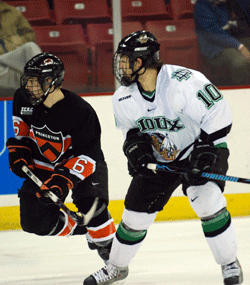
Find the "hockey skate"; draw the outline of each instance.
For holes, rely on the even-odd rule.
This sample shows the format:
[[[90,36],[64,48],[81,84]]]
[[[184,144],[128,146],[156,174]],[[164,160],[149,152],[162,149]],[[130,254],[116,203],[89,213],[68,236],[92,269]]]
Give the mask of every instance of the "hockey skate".
[[[98,271],[91,275],[85,279],[83,285],[106,285],[115,283],[116,284],[121,284],[124,282],[120,282],[127,277],[128,273],[128,266],[124,267],[118,267],[110,263]]]
[[[233,285],[242,284],[243,280],[243,274],[241,266],[237,258],[236,261],[232,263],[225,265],[222,266],[222,272],[224,280],[224,285]]]

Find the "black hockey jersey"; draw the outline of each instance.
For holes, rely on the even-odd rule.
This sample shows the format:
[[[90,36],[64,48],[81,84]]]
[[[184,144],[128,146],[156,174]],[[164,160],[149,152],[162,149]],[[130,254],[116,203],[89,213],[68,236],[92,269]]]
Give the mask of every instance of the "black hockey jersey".
[[[53,171],[55,166],[62,164],[69,169],[70,173],[76,176],[81,180],[85,179],[95,171],[96,163],[104,158],[101,148],[101,127],[96,113],[90,104],[76,94],[61,88],[64,98],[56,103],[49,109],[42,104],[37,106],[33,106],[24,99],[18,89],[14,95],[13,108],[13,122],[16,139],[28,138],[31,143],[32,155],[36,167],[39,168]]]

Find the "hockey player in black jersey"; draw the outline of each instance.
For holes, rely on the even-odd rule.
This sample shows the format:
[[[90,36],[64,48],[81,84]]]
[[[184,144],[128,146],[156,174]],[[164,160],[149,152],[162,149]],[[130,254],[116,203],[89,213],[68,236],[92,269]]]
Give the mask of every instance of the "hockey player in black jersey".
[[[107,262],[112,241],[115,231],[114,223],[107,208],[109,200],[108,195],[108,170],[101,147],[101,129],[97,115],[91,105],[76,94],[62,88],[65,70],[63,63],[58,57],[49,53],[41,53],[29,60],[25,66],[19,89],[15,92],[13,104],[13,121],[15,136],[8,139],[7,146],[9,153],[9,167],[16,175],[26,179],[18,193],[20,201],[20,217],[22,230],[42,236],[53,236],[86,235],[88,243],[90,249],[96,249],[103,260]],[[87,213],[98,197],[98,205],[91,221],[85,226],[80,226],[46,196],[46,191],[51,191],[64,201],[71,190],[73,202],[80,212]],[[21,171],[23,165],[28,166],[43,183],[41,189]]]
[[[113,104],[116,126],[123,132],[124,138],[123,151],[128,160],[129,172],[133,177],[125,198],[125,208],[113,242],[110,254],[109,264],[85,279],[84,285],[103,285],[112,284],[125,278],[128,274],[128,266],[146,237],[148,229],[155,219],[157,214],[167,203],[178,186],[182,185],[183,192],[189,200],[191,206],[201,221],[203,232],[215,260],[221,266],[224,285],[234,285],[243,283],[243,275],[237,256],[237,244],[232,221],[227,206],[226,199],[223,194],[225,183],[210,181],[200,177],[199,173],[206,171],[225,175],[227,171],[229,151],[227,147],[227,136],[231,130],[232,120],[230,108],[220,91],[200,72],[180,66],[165,64],[159,59],[159,53],[160,45],[152,33],[145,31],[139,31],[131,34],[122,39],[114,56],[114,72],[121,85],[115,92],[113,96]],[[162,163],[169,166],[190,169],[184,176],[174,173],[154,173],[146,167],[148,163]],[[170,261],[166,255],[166,267]]]

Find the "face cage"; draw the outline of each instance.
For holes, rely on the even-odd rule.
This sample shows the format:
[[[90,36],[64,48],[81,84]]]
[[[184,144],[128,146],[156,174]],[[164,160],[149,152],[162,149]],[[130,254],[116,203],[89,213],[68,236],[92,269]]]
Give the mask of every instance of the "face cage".
[[[113,71],[116,78],[120,83],[121,85],[126,86],[130,86],[132,83],[137,82],[140,75],[144,74],[148,66],[153,63],[156,59],[155,60],[153,53],[151,57],[150,54],[147,59],[144,58],[141,66],[138,70],[134,71],[133,68],[135,60],[134,58],[134,60],[129,57],[129,67],[128,69],[132,70],[132,74],[129,75],[125,74],[124,74],[123,70],[120,66],[121,58],[123,55],[122,53],[118,53],[116,52],[113,59]],[[144,68],[145,68],[144,72],[139,74],[139,72]]]
[[[133,71],[133,69],[134,61],[129,58],[129,67],[128,69],[132,70],[132,74],[129,75],[125,73],[125,75],[123,69],[120,67],[121,57],[124,55],[116,52],[113,59],[113,71],[114,75],[121,85],[126,86],[130,86],[130,85],[138,80],[139,75],[137,74],[140,69],[136,71]]]
[[[44,102],[48,94],[49,94],[54,91],[50,88],[54,85],[55,81],[51,78],[53,77],[47,77],[39,80],[39,78],[37,81],[39,85],[40,88],[38,90],[37,86],[27,85],[30,83],[28,83],[31,78],[33,78],[33,76],[29,76],[23,75],[20,80],[20,86],[21,93],[25,99],[27,101],[33,105],[33,106],[37,106]],[[52,79],[51,83],[46,83],[46,79],[47,81],[48,79]],[[49,88],[45,89],[46,84],[48,87],[49,84]],[[27,89],[28,86],[30,90]]]

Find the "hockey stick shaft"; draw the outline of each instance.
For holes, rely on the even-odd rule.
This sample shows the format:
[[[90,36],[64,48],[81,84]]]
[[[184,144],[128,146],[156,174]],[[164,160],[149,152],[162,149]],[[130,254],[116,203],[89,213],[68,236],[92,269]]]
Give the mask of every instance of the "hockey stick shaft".
[[[94,202],[91,208],[88,212],[89,213],[84,214],[80,212],[76,212],[69,210],[67,206],[52,192],[48,190],[45,194],[45,196],[49,198],[57,205],[68,215],[75,221],[77,222],[79,226],[87,225],[94,215],[97,207],[98,202],[98,198],[95,198]],[[23,166],[22,169],[31,180],[36,183],[37,186],[42,187],[43,183],[27,166]]]
[[[250,184],[250,179],[231,176],[218,174],[212,173],[202,172],[200,175],[201,177],[214,180],[224,181],[228,181],[242,183]],[[155,171],[161,171],[174,173],[179,174],[183,174],[189,171],[188,169],[178,168],[173,168],[166,165],[159,164],[153,163],[149,163],[147,166],[147,168],[152,170]]]

